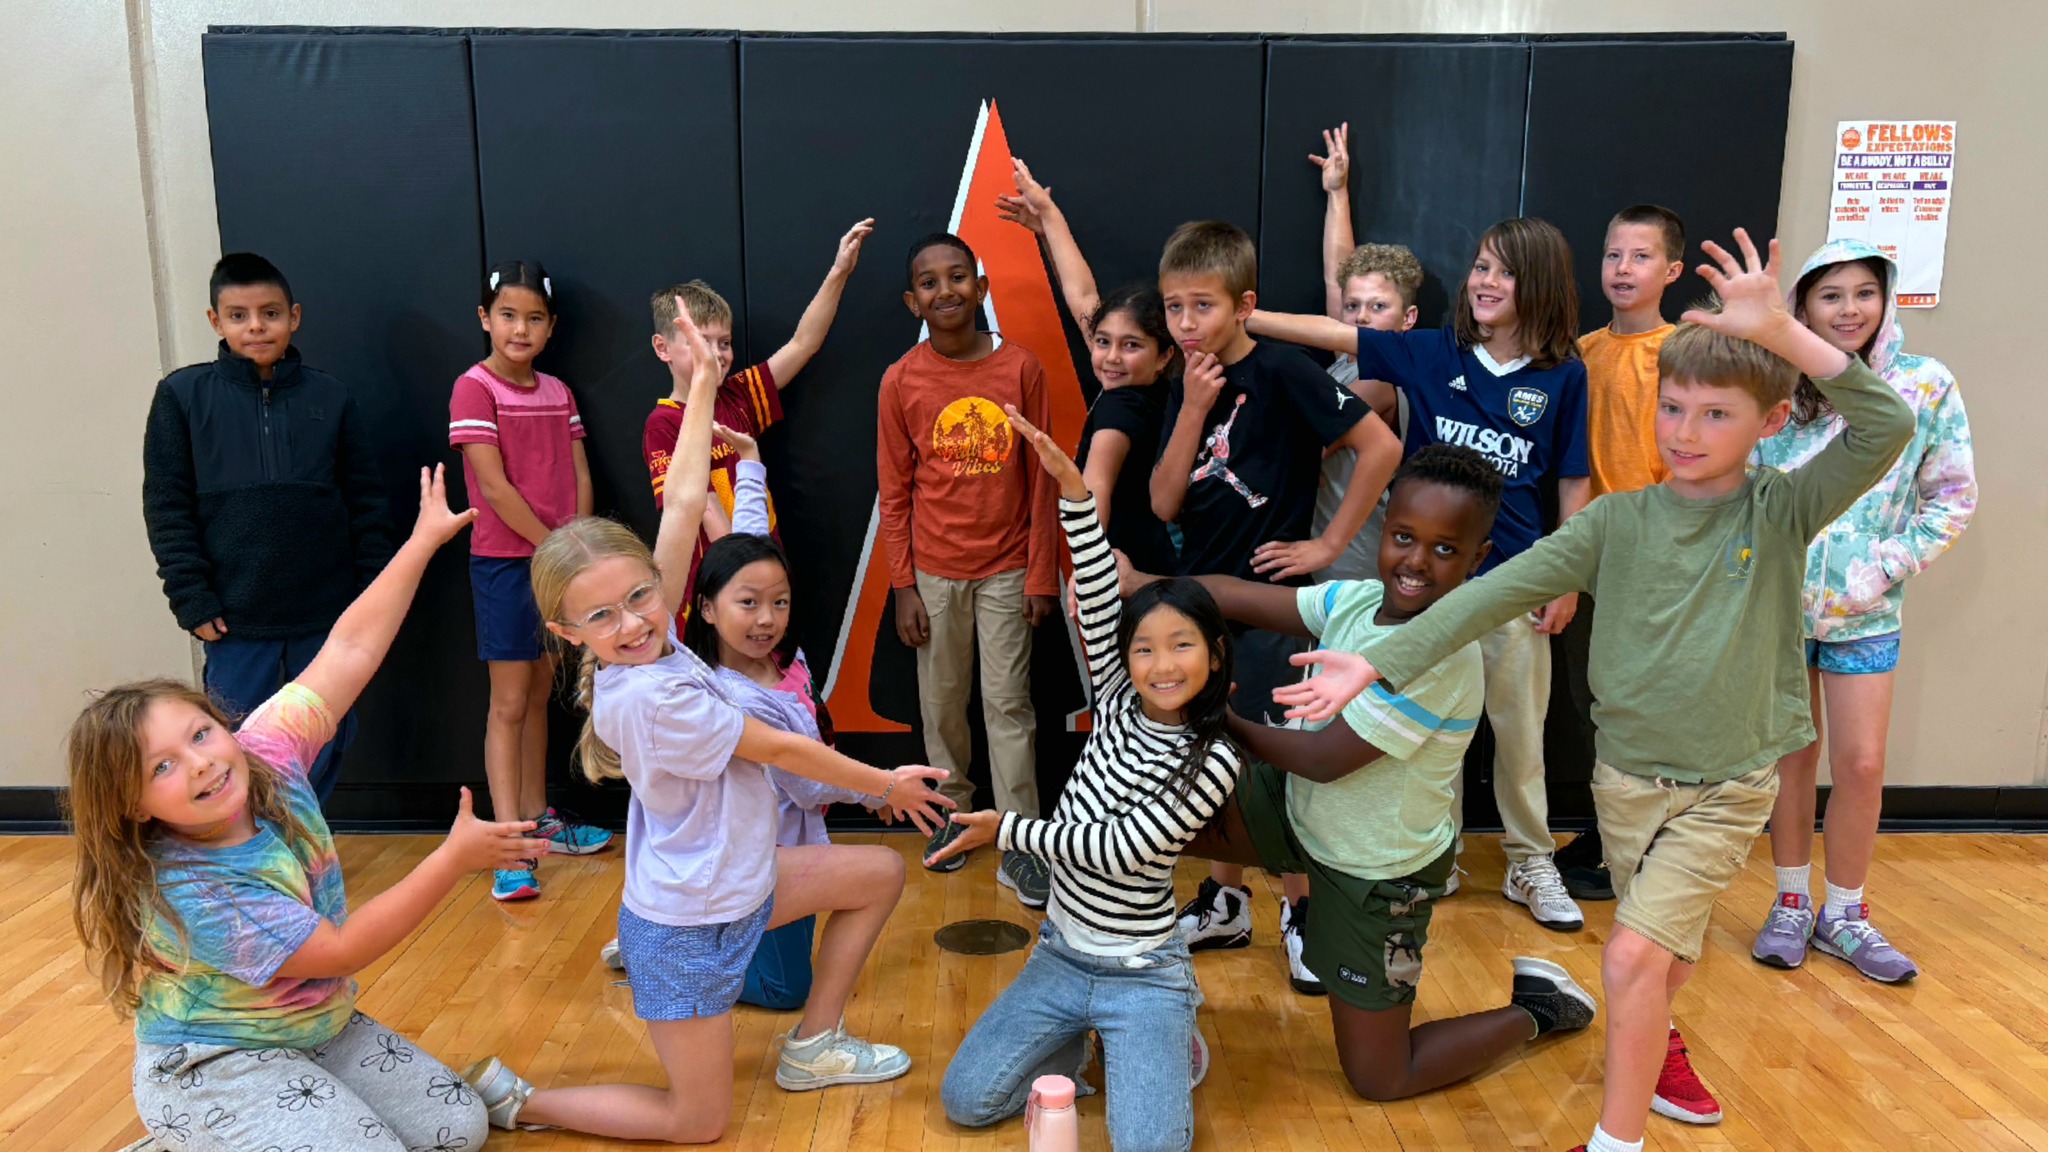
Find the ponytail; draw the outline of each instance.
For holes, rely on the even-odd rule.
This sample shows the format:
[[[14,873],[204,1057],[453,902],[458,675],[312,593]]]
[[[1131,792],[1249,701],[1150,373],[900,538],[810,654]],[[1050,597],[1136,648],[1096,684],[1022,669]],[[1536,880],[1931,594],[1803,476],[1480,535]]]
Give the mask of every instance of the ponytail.
[[[587,646],[580,650],[575,696],[576,702],[585,715],[577,746],[577,757],[586,778],[596,785],[608,780],[622,779],[624,775],[619,754],[603,742],[596,732],[591,714],[594,700],[594,678],[600,661]]]

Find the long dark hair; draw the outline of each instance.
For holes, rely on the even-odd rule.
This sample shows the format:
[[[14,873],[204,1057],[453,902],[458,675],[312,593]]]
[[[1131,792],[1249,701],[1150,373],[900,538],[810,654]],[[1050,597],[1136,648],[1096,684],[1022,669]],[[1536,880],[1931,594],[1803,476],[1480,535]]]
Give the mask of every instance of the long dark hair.
[[[1876,278],[1889,308],[1890,290],[1888,262],[1878,257],[1866,257],[1848,261],[1841,261],[1817,266],[1800,277],[1795,284],[1793,298],[1798,319],[1803,324],[1807,323],[1806,311],[1807,295],[1822,277],[1844,264],[1856,264],[1865,267]],[[1833,406],[1807,376],[1801,374],[1794,389],[1792,418],[1795,423],[1808,424],[1833,412]],[[1858,357],[1867,364],[1877,341],[1885,335],[1887,328],[1882,313],[1872,335],[1859,350]]]
[[[1120,313],[1128,315],[1135,326],[1153,342],[1163,357],[1160,374],[1161,380],[1178,371],[1180,366],[1179,347],[1166,322],[1162,297],[1154,284],[1132,283],[1114,289],[1100,298],[1097,307],[1087,321],[1090,334],[1110,315]]]
[[[680,637],[684,645],[713,667],[720,666],[719,636],[703,610],[744,568],[758,561],[773,561],[788,572],[786,553],[772,537],[735,532],[720,538],[706,549],[699,564],[686,620]],[[792,630],[787,630],[774,651],[785,666],[794,659],[796,648]]]
[[[1209,754],[1218,743],[1235,747],[1226,728],[1233,646],[1227,622],[1210,593],[1192,578],[1174,577],[1155,581],[1140,588],[1123,602],[1116,643],[1126,662],[1137,626],[1157,609],[1172,609],[1194,622],[1211,654],[1212,670],[1203,688],[1184,706],[1183,725],[1193,737],[1170,778],[1174,796],[1181,798],[1188,796]]]
[[[1578,302],[1568,242],[1555,226],[1539,218],[1519,217],[1498,222],[1483,233],[1474,253],[1473,263],[1490,246],[1515,282],[1513,296],[1521,352],[1531,358],[1533,368],[1544,370],[1578,357]],[[1453,327],[1459,346],[1468,349],[1486,340],[1473,312],[1466,280],[1458,282]]]

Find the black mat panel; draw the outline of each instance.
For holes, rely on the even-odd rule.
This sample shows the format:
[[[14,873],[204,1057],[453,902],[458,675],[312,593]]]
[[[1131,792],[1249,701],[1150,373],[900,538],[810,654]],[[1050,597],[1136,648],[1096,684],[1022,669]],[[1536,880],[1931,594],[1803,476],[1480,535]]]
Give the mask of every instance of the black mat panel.
[[[409,528],[417,500],[417,468],[426,463],[460,464],[446,446],[447,406],[453,379],[488,350],[475,315],[482,263],[468,50],[461,36],[365,34],[338,36],[240,34],[206,36],[203,50],[222,250],[257,250],[284,270],[305,313],[297,342],[308,363],[334,373],[350,386],[375,429],[401,534]],[[331,810],[375,809],[378,781],[481,781],[481,728],[487,694],[484,667],[476,661],[465,536],[437,555],[389,658],[359,705],[362,723]],[[459,502],[460,478],[449,484]]]

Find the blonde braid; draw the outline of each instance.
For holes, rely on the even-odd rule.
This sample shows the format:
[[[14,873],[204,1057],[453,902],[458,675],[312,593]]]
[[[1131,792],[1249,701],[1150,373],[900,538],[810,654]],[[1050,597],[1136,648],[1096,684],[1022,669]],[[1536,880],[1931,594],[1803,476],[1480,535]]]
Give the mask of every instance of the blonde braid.
[[[600,661],[586,645],[580,652],[575,701],[584,710],[586,718],[578,741],[578,757],[585,775],[592,783],[601,783],[609,779],[622,779],[624,775],[619,754],[603,742],[596,733],[591,713],[594,700],[594,677]]]

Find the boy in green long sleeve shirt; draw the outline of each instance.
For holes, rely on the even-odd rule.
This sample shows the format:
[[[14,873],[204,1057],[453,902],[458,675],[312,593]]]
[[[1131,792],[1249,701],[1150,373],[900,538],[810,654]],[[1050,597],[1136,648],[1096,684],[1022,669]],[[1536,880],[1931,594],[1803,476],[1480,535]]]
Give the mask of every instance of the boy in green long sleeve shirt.
[[[1765,265],[1744,231],[1736,231],[1742,261],[1710,242],[1703,247],[1716,264],[1700,268],[1724,301],[1720,311],[1691,311],[1661,349],[1656,436],[1670,479],[1649,489],[1606,496],[1483,581],[1464,585],[1359,656],[1323,653],[1324,673],[1274,695],[1310,719],[1322,719],[1379,678],[1397,689],[1501,622],[1572,592],[1590,592],[1603,608],[1594,625],[1589,675],[1598,734],[1593,792],[1620,905],[1603,960],[1608,1052],[1602,1115],[1589,1152],[1639,1151],[1650,1110],[1712,1120],[1663,1097],[1658,1079],[1667,1051],[1682,1051],[1669,1028],[1671,1001],[1697,964],[1714,901],[1742,867],[1773,806],[1777,758],[1813,741],[1798,611],[1808,543],[1886,472],[1913,432],[1912,412],[1871,370],[1797,323],[1782,306],[1775,240]],[[1793,386],[1801,373],[1812,379],[1847,422],[1847,429],[1814,460],[1792,474],[1745,467],[1755,444],[1784,425]]]

